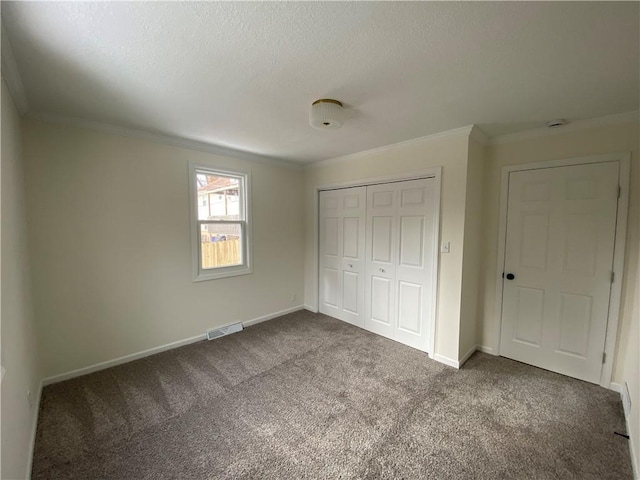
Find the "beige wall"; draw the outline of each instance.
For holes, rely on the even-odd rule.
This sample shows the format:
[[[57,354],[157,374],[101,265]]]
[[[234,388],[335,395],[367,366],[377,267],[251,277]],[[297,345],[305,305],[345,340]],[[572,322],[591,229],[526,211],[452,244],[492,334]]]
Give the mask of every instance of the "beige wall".
[[[632,403],[631,411],[627,419],[630,432],[632,451],[636,476],[640,479],[640,287],[638,280],[640,276],[640,260],[636,269],[636,283],[635,288],[628,290],[635,299],[631,320],[626,337],[621,336],[621,343],[625,344],[623,352],[619,357],[619,381],[622,387],[627,383]],[[636,175],[636,186],[640,191],[640,175]],[[636,221],[640,220],[640,213],[636,212]]]
[[[30,462],[30,446],[37,409],[37,400],[41,376],[32,304],[29,270],[29,256],[27,250],[27,228],[26,224],[20,118],[3,79],[2,83],[1,182],[1,309],[1,364],[7,369],[1,385],[1,477],[9,479],[27,478]],[[31,392],[31,406],[27,398],[27,392]]]
[[[317,262],[317,188],[337,183],[417,171],[436,166],[443,166],[441,202],[441,241],[450,241],[450,254],[440,254],[438,304],[436,331],[436,353],[453,360],[458,360],[464,230],[465,214],[465,193],[468,147],[468,133],[410,143],[367,154],[357,155],[343,161],[334,161],[306,170],[304,193],[305,215],[305,304],[315,309],[318,305]]]
[[[317,309],[317,187],[387,175],[408,174],[436,166],[443,166],[440,241],[450,241],[451,252],[440,255],[435,353],[457,361],[477,343],[493,348],[499,323],[493,312],[501,166],[623,151],[632,151],[632,183],[619,341],[613,380],[629,382],[638,419],[638,378],[637,341],[639,316],[633,293],[638,291],[639,158],[638,125],[609,126],[484,147],[464,133],[422,140],[321,164],[303,172],[88,130],[30,120],[23,121],[23,156],[27,171],[28,257],[25,248],[25,226],[20,177],[19,120],[14,107],[3,102],[2,163],[2,359],[9,372],[2,385],[2,447],[5,452],[5,415],[11,415],[17,424],[26,425],[35,417],[26,406],[26,389],[36,390],[39,379],[26,264],[31,261],[35,313],[45,376],[57,375],[197,335],[210,328],[274,313],[302,303]],[[187,161],[250,169],[253,182],[254,274],[198,283],[192,283]],[[6,305],[5,267],[18,294]],[[16,311],[15,333],[8,334],[5,312]],[[15,449],[16,466],[26,466],[26,446]],[[16,260],[5,266],[5,251],[14,247]],[[13,413],[5,414],[5,397],[10,388],[17,393],[6,406]],[[16,338],[16,350],[4,345],[8,338]],[[17,354],[20,372],[9,366]],[[19,444],[13,434],[10,447]],[[15,202],[10,210],[7,197]]]
[[[470,136],[469,142],[467,180],[466,185],[466,198],[464,238],[463,278],[461,302],[459,358],[463,358],[477,346],[477,327],[481,319],[480,299],[479,294],[481,290],[482,242],[481,243],[482,234],[483,174],[485,166],[485,156],[486,148]]]
[[[637,123],[607,126],[565,133],[559,133],[549,136],[490,146],[487,151],[487,166],[485,170],[484,185],[485,195],[483,221],[484,279],[483,310],[483,320],[479,330],[478,343],[495,350],[495,341],[499,326],[499,319],[494,316],[494,302],[496,279],[496,260],[498,235],[501,170],[503,166],[609,153],[632,152],[630,200],[625,260],[626,267],[623,278],[621,316],[618,338],[628,339],[632,323],[631,315],[637,283],[637,270],[639,238],[638,231],[639,191],[638,186],[639,166],[639,132]],[[614,365],[613,382],[621,381],[621,359],[626,358],[628,347],[626,343],[618,341],[617,353]]]
[[[63,373],[202,334],[208,329],[238,321],[246,321],[300,305],[303,293],[303,240],[301,171],[267,164],[262,164],[73,127],[26,120],[24,128],[29,220],[29,231],[36,313],[46,377]],[[188,160],[231,168],[250,169],[252,174],[253,234],[253,274],[196,283],[192,283],[188,180]]]

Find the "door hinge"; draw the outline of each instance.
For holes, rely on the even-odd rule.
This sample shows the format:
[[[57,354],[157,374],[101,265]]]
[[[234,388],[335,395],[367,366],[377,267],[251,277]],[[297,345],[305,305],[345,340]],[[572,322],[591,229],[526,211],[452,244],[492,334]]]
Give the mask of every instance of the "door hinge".
[[[606,363],[606,352],[603,352],[602,357],[602,362],[603,364]]]
[[[611,283],[614,283],[615,275],[615,271],[614,273],[612,270],[610,279]]]
[[[617,198],[620,198],[621,196],[621,186],[618,186]]]

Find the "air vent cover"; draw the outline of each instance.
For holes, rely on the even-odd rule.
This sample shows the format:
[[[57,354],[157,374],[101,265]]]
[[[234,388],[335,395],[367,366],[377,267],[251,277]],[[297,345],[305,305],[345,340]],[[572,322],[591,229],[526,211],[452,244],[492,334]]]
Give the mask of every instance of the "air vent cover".
[[[234,333],[239,332],[243,330],[243,326],[241,322],[239,322],[230,325],[211,330],[207,331],[207,339],[210,340]]]

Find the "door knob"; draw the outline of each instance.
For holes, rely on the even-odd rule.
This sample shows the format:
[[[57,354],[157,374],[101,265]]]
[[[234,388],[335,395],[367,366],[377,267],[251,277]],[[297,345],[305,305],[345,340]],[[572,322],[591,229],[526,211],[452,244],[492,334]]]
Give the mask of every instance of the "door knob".
[[[348,266],[349,268],[353,268],[353,264],[348,264]]]
[[[515,279],[515,275],[512,273],[508,273],[506,276],[506,277],[508,280],[512,280]]]
[[[382,268],[379,268],[379,272],[383,273],[386,271]]]

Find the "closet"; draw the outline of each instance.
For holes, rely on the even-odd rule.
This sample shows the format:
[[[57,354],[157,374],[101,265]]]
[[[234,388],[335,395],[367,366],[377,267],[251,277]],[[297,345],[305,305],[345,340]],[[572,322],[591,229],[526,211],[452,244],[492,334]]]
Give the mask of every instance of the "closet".
[[[435,319],[435,295],[437,276],[438,204],[439,189],[436,177],[321,191],[319,201],[319,311],[323,313],[429,353],[432,344]]]

